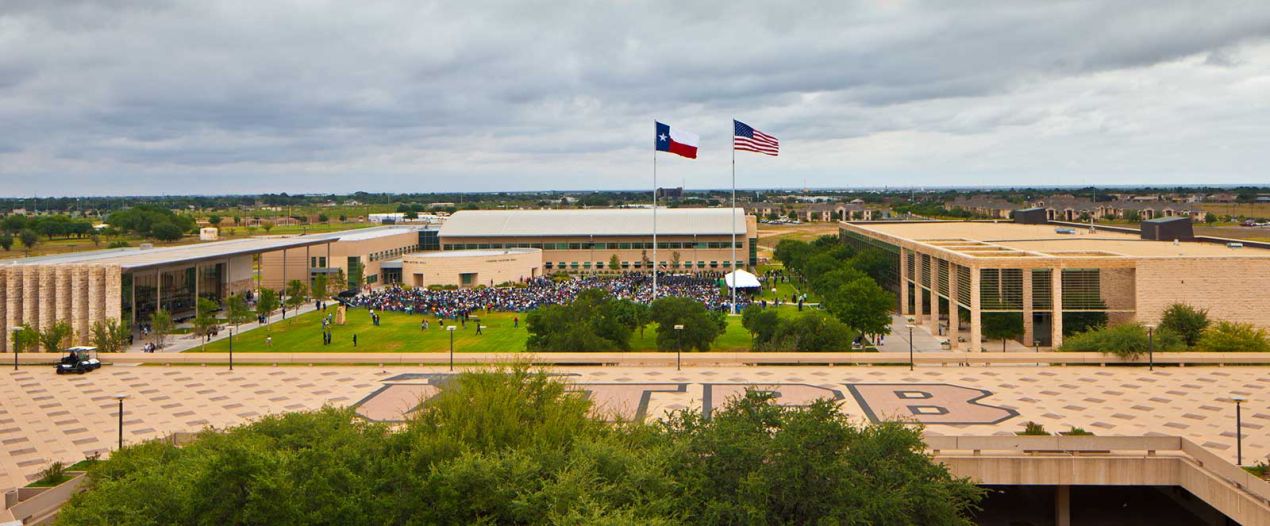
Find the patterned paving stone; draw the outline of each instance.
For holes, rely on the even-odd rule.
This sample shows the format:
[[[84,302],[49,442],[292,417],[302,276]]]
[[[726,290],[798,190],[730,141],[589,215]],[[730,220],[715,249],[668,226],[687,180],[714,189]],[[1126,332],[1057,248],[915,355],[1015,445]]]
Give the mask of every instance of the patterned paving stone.
[[[582,387],[587,382],[658,385],[648,393],[647,416],[653,419],[673,410],[704,407],[706,385],[734,384],[782,390],[781,401],[800,404],[820,395],[839,399],[843,413],[861,421],[884,414],[925,420],[927,433],[1012,436],[1027,421],[1037,421],[1053,432],[1078,426],[1102,435],[1178,434],[1228,457],[1234,453],[1234,410],[1224,398],[1238,392],[1251,400],[1244,404],[1244,459],[1261,460],[1270,453],[1270,369],[1257,367],[1223,368],[1195,367],[1158,369],[1073,367],[921,368],[914,372],[898,367],[738,367],[671,369],[627,367],[619,368],[560,368]],[[114,393],[130,394],[125,403],[125,442],[132,443],[181,432],[236,425],[267,414],[359,403],[402,374],[443,373],[445,368],[397,367],[244,367],[231,372],[217,367],[123,368],[107,367],[85,376],[59,377],[44,369],[0,373],[0,491],[25,484],[51,461],[75,462],[94,452],[108,453],[115,443],[118,423]],[[863,394],[858,398],[849,386],[892,384],[895,388],[856,389]],[[948,396],[980,397],[977,402],[950,403]],[[641,393],[645,387],[629,386],[612,392]],[[895,399],[897,390],[910,399],[885,403],[876,397]],[[949,391],[938,393],[927,385],[953,386]],[[965,421],[977,412],[979,420]]]

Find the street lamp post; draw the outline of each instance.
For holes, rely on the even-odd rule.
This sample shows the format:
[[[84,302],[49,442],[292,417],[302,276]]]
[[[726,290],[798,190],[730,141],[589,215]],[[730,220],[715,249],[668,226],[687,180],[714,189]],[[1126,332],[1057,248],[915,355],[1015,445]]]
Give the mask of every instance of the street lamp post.
[[[450,336],[449,363],[449,370],[453,373],[454,367],[454,332],[457,326],[451,325],[446,327],[447,331],[448,331]]]
[[[1154,324],[1146,324],[1145,326],[1148,331],[1148,346],[1149,368],[1150,371],[1153,371],[1153,333],[1155,326]]]
[[[672,327],[676,332],[676,367],[677,371],[681,370],[682,332],[685,326],[681,324],[677,324]]]
[[[123,435],[124,413],[124,400],[129,396],[126,394],[117,394],[113,396],[118,402],[118,445],[117,450],[122,449],[123,445]]]
[[[905,325],[908,329],[909,333],[910,360],[910,371],[914,371],[914,353],[913,332],[914,326],[911,322]]]
[[[1236,411],[1236,442],[1237,466],[1242,466],[1242,432],[1241,409],[1241,405],[1248,399],[1240,395],[1235,395],[1230,398],[1235,403]]]

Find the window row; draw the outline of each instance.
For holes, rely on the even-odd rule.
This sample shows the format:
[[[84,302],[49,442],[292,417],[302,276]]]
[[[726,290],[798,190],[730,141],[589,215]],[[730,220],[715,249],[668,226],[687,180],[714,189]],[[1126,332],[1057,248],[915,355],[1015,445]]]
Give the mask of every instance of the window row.
[[[410,245],[382,251],[369,253],[369,259],[371,262],[388,259],[393,259],[409,253],[415,252],[419,250],[419,245]]]
[[[489,249],[522,248],[533,248],[545,250],[629,250],[654,249],[654,244],[650,242],[623,242],[619,243],[589,242],[578,242],[574,243],[450,243],[445,246],[443,250],[466,250]],[[729,242],[659,242],[655,244],[658,249],[722,249],[729,248]],[[737,241],[735,245],[737,249],[744,249],[743,241]]]
[[[675,269],[710,268],[714,269],[721,268],[731,268],[731,261],[683,261],[678,263],[662,261],[660,267]],[[543,264],[545,269],[602,269],[609,265],[605,261],[562,262],[554,262],[548,261]],[[626,269],[633,268],[652,268],[652,262],[647,262],[647,267],[643,261],[621,261],[621,268]],[[740,267],[744,266],[743,261],[737,261],[736,265]]]

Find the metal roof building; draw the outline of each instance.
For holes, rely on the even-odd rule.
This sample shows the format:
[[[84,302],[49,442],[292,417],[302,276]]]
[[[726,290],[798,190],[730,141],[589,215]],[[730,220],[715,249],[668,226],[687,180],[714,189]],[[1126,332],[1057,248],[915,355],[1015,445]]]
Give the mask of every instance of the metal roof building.
[[[441,228],[441,238],[478,237],[611,236],[650,236],[653,231],[653,210],[649,208],[631,208],[625,209],[527,210],[495,210],[460,211],[453,214]],[[744,209],[716,208],[658,208],[655,216],[658,236],[697,235],[730,235],[735,231],[738,237],[746,235],[746,213]]]
[[[442,250],[492,250],[514,248],[531,248],[543,250],[543,272],[606,272],[660,269],[681,272],[725,272],[735,268],[757,265],[757,227],[755,219],[740,208],[657,208],[656,213],[656,240],[653,239],[654,210],[650,208],[612,209],[460,211],[453,214],[441,228],[439,234]]]

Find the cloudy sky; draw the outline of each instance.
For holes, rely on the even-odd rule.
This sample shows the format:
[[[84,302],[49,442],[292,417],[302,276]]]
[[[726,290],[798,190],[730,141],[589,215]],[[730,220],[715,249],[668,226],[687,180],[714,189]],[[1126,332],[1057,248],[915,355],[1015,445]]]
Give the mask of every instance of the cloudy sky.
[[[567,189],[627,189],[651,186],[653,118],[702,135],[700,159],[659,158],[662,184],[723,188],[728,182],[732,116],[782,139],[779,159],[740,153],[737,178],[740,187],[852,186],[1194,183],[1270,183],[1270,1],[994,1],[835,0],[820,2],[549,1],[3,0],[0,4],[0,195],[43,195]]]

